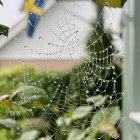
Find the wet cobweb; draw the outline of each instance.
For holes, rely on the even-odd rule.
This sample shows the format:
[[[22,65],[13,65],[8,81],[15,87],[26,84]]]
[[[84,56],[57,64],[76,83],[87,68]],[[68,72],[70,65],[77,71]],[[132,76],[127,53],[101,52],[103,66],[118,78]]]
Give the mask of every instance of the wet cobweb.
[[[74,13],[70,16],[65,7],[58,9],[59,12],[57,18],[52,13],[53,8],[49,10],[47,14],[53,18],[49,25],[46,18],[42,17],[40,22],[46,26],[46,29],[38,27],[42,34],[36,35],[36,40],[38,40],[38,47],[34,49],[34,46],[20,42],[20,37],[26,32],[24,31],[21,36],[16,38],[17,43],[21,43],[26,51],[38,54],[42,57],[51,57],[60,60],[67,56],[70,59],[74,59],[74,57],[78,55],[78,60],[80,60],[78,64],[75,64],[71,70],[60,72],[56,71],[46,72],[40,72],[41,74],[40,78],[36,81],[32,81],[33,77],[29,70],[21,71],[22,78],[30,75],[28,81],[25,77],[24,83],[20,83],[20,89],[25,96],[26,94],[25,88],[28,88],[28,96],[22,100],[28,100],[28,107],[23,107],[21,109],[19,103],[15,113],[24,114],[22,121],[24,120],[24,129],[26,125],[26,132],[29,132],[35,129],[39,131],[38,138],[45,137],[49,139],[62,140],[68,139],[69,140],[92,140],[90,139],[100,140],[104,139],[109,140],[109,137],[113,139],[119,139],[122,119],[120,114],[122,106],[122,95],[123,95],[121,83],[122,71],[122,67],[116,63],[116,59],[121,63],[120,57],[117,59],[118,50],[113,43],[112,33],[105,29],[99,21],[99,19],[95,22],[91,24],[92,29],[87,38],[86,48],[84,53],[80,45],[79,36],[79,25],[76,24],[78,20],[76,14],[75,9],[78,4],[73,1],[73,6],[69,9]],[[14,111],[10,111],[11,118],[17,121],[19,120],[15,116]],[[17,127],[17,132],[18,136],[22,135],[21,127]],[[33,103],[36,98],[40,98],[40,102]],[[100,18],[103,19],[103,11],[101,11]],[[14,86],[15,83],[13,81],[13,91],[17,90]],[[20,63],[25,63],[20,59],[19,59]],[[38,89],[44,90],[41,93]],[[79,53],[83,56],[79,58]],[[108,24],[111,28],[112,23]],[[34,91],[34,97],[31,95]],[[47,42],[45,38],[48,38]]]

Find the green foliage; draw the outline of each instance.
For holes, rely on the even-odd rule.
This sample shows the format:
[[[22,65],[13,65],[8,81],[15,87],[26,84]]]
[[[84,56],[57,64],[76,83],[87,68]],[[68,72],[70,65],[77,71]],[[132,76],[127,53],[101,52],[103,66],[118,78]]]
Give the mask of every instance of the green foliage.
[[[98,107],[104,104],[107,98],[106,96],[98,95],[90,97],[86,100],[88,104],[89,103],[93,103],[95,105],[93,106],[98,106]]]
[[[10,130],[8,131],[5,129],[1,129],[0,132],[0,140],[16,140],[15,137],[15,131],[14,130]]]
[[[75,129],[73,129],[70,133],[67,140],[83,140],[86,134],[86,132],[81,130]]]
[[[94,0],[92,1],[102,6],[112,7],[113,8],[118,8],[116,7],[121,8],[122,8],[127,0]]]
[[[13,118],[17,126],[19,126],[14,129],[15,133],[11,136],[16,140],[16,139],[20,140],[29,138],[27,139],[46,140],[46,139],[53,140],[92,140],[96,138],[102,138],[102,140],[107,140],[118,139],[119,135],[118,131],[115,126],[116,126],[120,118],[121,99],[121,75],[120,77],[121,70],[117,68],[114,64],[112,55],[115,51],[112,43],[112,38],[110,34],[106,32],[97,24],[93,24],[93,30],[89,39],[87,43],[87,50],[89,54],[89,58],[83,61],[78,65],[74,67],[71,71],[61,72],[54,71],[52,72],[40,72],[36,70],[31,66],[27,65],[9,70],[0,70],[0,95],[2,95],[0,98],[0,106],[6,106],[7,110],[0,108],[0,112],[1,114],[0,119],[6,119]],[[12,125],[4,133],[8,135],[13,128]],[[97,67],[104,66],[104,68],[111,68],[109,69],[103,69],[99,71]],[[98,52],[102,51],[103,49],[108,51],[101,55]],[[114,88],[112,76],[115,80],[115,94],[114,92]],[[103,80],[109,81],[107,87]],[[98,58],[108,58],[102,61]],[[103,42],[99,41],[100,36]],[[102,42],[105,45],[102,48]],[[115,71],[115,77],[113,74]],[[47,106],[49,109],[46,110]]]
[[[3,35],[8,36],[9,29],[10,28],[4,25],[1,25],[0,23],[0,35]],[[1,0],[0,0],[0,4],[3,6],[3,4]]]
[[[60,117],[57,121],[57,123],[61,128],[62,132],[65,132],[68,136],[67,140],[71,140],[75,138],[75,139],[80,140],[86,139],[87,134],[89,139],[97,138],[95,137],[100,133],[108,134],[108,136],[113,138],[115,139],[119,138],[119,135],[117,130],[115,127],[115,123],[116,125],[120,118],[120,109],[117,107],[112,107],[100,109],[99,111],[95,112],[96,113],[91,112],[91,108],[89,105],[89,108],[85,107],[76,108],[73,112],[67,114],[66,113],[64,117]],[[77,118],[73,120],[73,115],[69,115],[69,114],[73,114],[76,112],[79,114],[76,116],[83,116],[81,117],[75,117]],[[87,116],[90,112],[90,116],[94,115],[92,116],[94,117],[90,117],[90,120],[88,116]],[[83,111],[85,110],[84,117],[83,115]],[[78,120],[82,118],[82,121]],[[74,129],[76,127],[79,129]],[[90,111],[89,109],[90,107]]]
[[[18,87],[22,85],[27,85],[37,81],[44,75],[39,73],[41,72],[39,72],[32,66],[28,65],[24,65],[24,66],[12,68],[10,69],[4,69],[0,71],[0,95],[11,94],[12,94],[12,91],[16,89]]]
[[[0,25],[0,35],[3,35],[8,36],[9,29],[10,28],[4,25]]]
[[[11,128],[16,128],[17,126],[16,122],[14,121],[16,120],[8,119],[1,119],[0,122],[0,127]]]
[[[117,106],[117,108],[115,107],[111,107],[109,108],[105,108],[101,109],[98,111],[96,113],[93,117],[91,121],[91,125],[96,132],[99,131],[105,133],[106,133],[115,139],[119,138],[119,134],[118,134],[117,130],[114,125],[118,122],[121,116],[120,110]]]
[[[22,86],[18,88],[11,96],[11,101],[17,105],[23,106],[27,108],[33,108],[31,107],[38,108],[43,108],[44,106],[45,100],[46,102],[47,95],[45,91],[44,90],[37,87],[31,86]]]
[[[32,131],[25,132],[22,134],[19,140],[35,140],[39,134],[39,132],[35,130],[30,130]]]
[[[3,95],[5,96],[1,96],[0,99],[0,109],[4,109],[2,110],[9,108],[11,106],[11,102],[9,100],[10,96],[8,95]]]
[[[39,140],[51,140],[53,139],[49,136],[45,137],[47,138],[41,139]]]
[[[91,106],[81,106],[79,107],[73,112],[71,117],[73,120],[77,119],[81,119],[87,115],[89,112],[90,114],[90,112],[92,108]]]
[[[48,132],[48,130],[50,127],[46,120],[44,118],[40,117],[41,118],[35,117],[37,118],[28,118],[27,120],[27,118],[23,120],[21,124],[22,130],[24,132],[30,130],[34,130],[43,131],[46,135]],[[31,125],[29,125],[30,122]]]

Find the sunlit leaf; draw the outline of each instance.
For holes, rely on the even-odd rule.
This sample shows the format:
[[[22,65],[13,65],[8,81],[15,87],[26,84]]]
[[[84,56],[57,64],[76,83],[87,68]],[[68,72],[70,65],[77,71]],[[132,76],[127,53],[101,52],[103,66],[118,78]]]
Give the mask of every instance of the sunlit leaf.
[[[45,140],[51,140],[53,139],[49,136],[47,136]]]
[[[37,87],[31,86],[23,86],[21,87],[14,92],[11,97],[12,102],[16,104],[21,105],[25,107],[29,107],[34,106],[36,108],[43,108],[44,106],[43,101],[45,101],[47,97],[46,92],[44,90]]]
[[[33,131],[24,132],[21,136],[19,140],[34,140],[38,137],[39,133],[39,132],[35,130],[31,130]]]
[[[53,139],[49,136],[46,136],[46,137],[47,138],[43,137],[38,140],[51,140]]]
[[[87,99],[87,102],[90,103],[94,103],[95,106],[100,106],[104,104],[107,98],[106,96],[98,95],[96,96],[94,96]]]
[[[41,102],[39,101],[35,103],[34,106],[35,108],[40,109],[44,108],[44,104]]]
[[[7,128],[16,128],[17,126],[16,122],[15,121],[15,120],[9,118],[7,119],[0,119],[0,127],[1,127],[4,128],[2,127]]]
[[[4,96],[0,96],[0,109],[6,109],[11,107],[11,103],[9,99],[11,97],[8,95],[2,95]]]
[[[73,129],[70,133],[67,140],[83,140],[86,134],[86,132],[81,130],[75,129]]]
[[[89,136],[84,139],[85,140],[93,140],[93,137],[91,136]]]
[[[25,119],[22,123],[22,129],[23,131],[34,130],[43,131],[44,133],[48,133],[49,125],[47,121],[46,123],[46,120],[42,118],[27,118],[29,119]]]
[[[115,139],[119,138],[119,134],[117,130],[113,124],[107,119],[102,121],[98,124],[99,131],[100,130],[102,132],[107,134],[111,137]]]
[[[65,126],[70,125],[71,121],[71,119],[70,118],[60,117],[59,117],[57,121],[57,124],[58,126],[62,126],[67,125]]]
[[[60,107],[59,109],[58,105],[53,105],[51,110],[55,113],[57,114],[60,113]]]
[[[9,99],[10,96],[8,95],[2,95],[4,96],[0,96],[0,102],[5,101],[3,100]]]
[[[45,139],[47,138],[43,137],[38,140],[47,140]]]
[[[79,106],[81,107],[77,107],[74,111],[70,112],[63,117],[59,117],[57,121],[57,125],[60,126],[66,126],[70,125],[72,121],[74,121],[78,119],[81,119],[85,117],[89,114],[92,109],[92,107],[90,106]]]
[[[92,1],[102,6],[112,7],[113,8],[118,8],[116,7],[121,8],[122,8],[127,0],[94,0]]]
[[[116,128],[115,129],[115,125],[119,120],[121,115],[120,110],[118,107],[110,107],[108,108],[100,109],[100,110],[96,112],[91,121],[91,125],[93,129],[93,130],[98,131],[105,133],[106,133],[110,136],[114,138],[118,138],[119,136],[119,135]]]
[[[92,121],[96,124],[98,124],[98,122],[103,120],[106,119],[110,120],[111,123],[115,125],[119,120],[121,115],[121,113],[119,107],[108,107],[110,108],[105,108],[101,109],[95,113],[95,115],[93,117]]]
[[[92,107],[90,106],[83,106],[76,108],[72,114],[71,118],[74,119],[80,119],[88,115],[92,109]]]

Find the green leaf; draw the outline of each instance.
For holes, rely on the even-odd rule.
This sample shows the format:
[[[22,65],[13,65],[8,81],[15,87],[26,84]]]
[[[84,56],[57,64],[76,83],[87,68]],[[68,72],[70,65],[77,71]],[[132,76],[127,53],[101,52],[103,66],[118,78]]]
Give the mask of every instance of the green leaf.
[[[38,137],[39,133],[38,131],[34,130],[30,131],[29,131],[22,134],[19,140],[34,140]]]
[[[53,139],[49,136],[47,136],[45,140],[51,140]]]
[[[120,118],[121,114],[120,109],[117,107],[112,107],[108,108],[100,109],[100,110],[96,112],[91,121],[91,125],[93,129],[93,130],[106,133],[110,136],[114,138],[118,138],[119,136],[119,135],[114,125],[117,123]]]
[[[57,121],[57,125],[60,126],[66,126],[70,125],[72,121],[79,119],[81,119],[85,117],[89,114],[92,109],[92,107],[90,106],[81,106],[77,108],[73,111],[71,112],[70,112],[63,117],[59,117]]]
[[[45,91],[44,90],[37,87],[31,86],[23,86],[21,87],[14,92],[11,97],[12,102],[14,103],[28,108],[28,107],[31,108],[29,107],[34,106],[36,108],[43,108],[44,106],[44,104],[43,104],[46,100],[47,96]]]
[[[101,111],[105,111],[103,112],[106,113],[106,118],[107,116],[108,120],[111,120],[109,121],[115,125],[119,120],[121,116],[121,112],[119,108],[120,107],[110,107],[108,108],[107,108]]]
[[[118,139],[119,138],[119,134],[117,130],[113,124],[107,119],[105,120],[104,120],[98,124],[98,127],[101,133],[102,132],[108,134],[109,136],[115,139]]]
[[[0,25],[0,35],[3,35],[8,36],[9,29],[10,28],[4,25]]]
[[[71,131],[69,135],[67,140],[83,140],[86,134],[86,132],[81,130],[75,129]]]
[[[29,119],[25,119],[22,123],[22,129],[23,131],[34,130],[42,131],[46,134],[48,132],[49,126],[48,122],[46,122],[46,120],[42,118],[27,118]],[[30,121],[30,126],[29,124]]]
[[[60,126],[67,126],[71,124],[71,119],[70,118],[60,117],[57,119],[57,125]]]
[[[14,128],[18,127],[17,126],[16,122],[15,121],[15,120],[9,118],[7,119],[1,119],[0,122],[0,127],[4,128],[2,127],[7,128],[11,128],[9,129]]]
[[[95,113],[95,115],[93,117],[92,122],[91,122],[93,126],[96,126],[100,121],[108,119],[111,123],[115,125],[120,118],[121,114],[119,107],[108,107],[110,108],[105,108],[101,109]]]
[[[2,95],[4,96],[0,96],[0,102],[4,102],[2,101],[9,99],[10,96],[8,95]]]
[[[38,140],[51,140],[53,139],[49,136],[45,136],[47,137],[43,137]]]
[[[95,139],[91,136],[89,136],[84,139],[85,140],[93,140]]]
[[[72,114],[71,118],[75,120],[76,119],[81,119],[88,115],[92,109],[92,107],[90,106],[82,106],[77,108],[76,108]]]
[[[87,103],[94,103],[95,106],[100,106],[104,104],[107,98],[106,96],[98,95],[96,96],[94,96],[87,99]]]
[[[4,96],[0,96],[0,109],[6,109],[11,107],[11,103],[9,99],[11,97],[8,95],[2,95]]]
[[[92,1],[98,4],[98,5],[110,7],[115,8],[119,7],[117,8],[122,8],[127,0],[94,0]]]

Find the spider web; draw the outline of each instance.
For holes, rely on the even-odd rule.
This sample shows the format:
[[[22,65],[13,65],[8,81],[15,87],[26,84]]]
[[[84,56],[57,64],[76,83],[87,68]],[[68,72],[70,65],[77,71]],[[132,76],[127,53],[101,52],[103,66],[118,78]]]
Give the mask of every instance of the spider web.
[[[47,132],[45,127],[41,130],[44,135],[50,136],[50,138],[58,140],[65,139],[69,136],[70,129],[63,129],[62,126],[59,126],[58,119],[78,107],[83,106],[92,106],[93,108],[86,119],[84,117],[81,124],[80,121],[74,122],[70,126],[74,129],[79,130],[77,129],[84,130],[90,125],[93,114],[98,113],[99,121],[105,122],[106,115],[110,116],[110,124],[115,119],[115,115],[108,112],[106,114],[104,108],[115,107],[116,110],[121,107],[121,103],[123,92],[119,90],[121,83],[119,83],[121,78],[122,72],[120,72],[114,62],[116,58],[118,51],[114,46],[112,42],[112,38],[110,34],[107,29],[104,29],[99,21],[103,19],[103,11],[101,11],[99,19],[92,26],[94,27],[89,36],[87,45],[86,49],[86,53],[82,50],[79,39],[79,31],[78,26],[76,23],[77,19],[75,10],[78,5],[74,0],[73,3],[73,7],[69,9],[65,9],[65,4],[63,9],[59,9],[58,18],[54,19],[54,15],[51,15],[51,10],[49,10],[47,14],[52,16],[53,22],[50,26],[47,22],[47,19],[41,18],[41,22],[46,25],[46,29],[42,29],[41,27],[38,27],[41,32],[46,32],[42,34],[44,35],[39,35],[35,38],[38,39],[38,48],[33,48],[35,47],[28,44],[24,45],[24,49],[33,53],[37,53],[41,56],[53,57],[54,58],[61,59],[65,58],[65,54],[69,58],[73,59],[76,55],[80,55],[76,53],[81,50],[80,64],[75,65],[71,70],[66,72],[62,75],[57,74],[52,72],[51,74],[45,77],[43,76],[39,81],[31,83],[31,85],[41,88],[45,90],[50,86],[54,87],[53,91],[51,95],[47,95],[47,103],[44,108],[40,111],[36,113],[36,117],[40,117],[46,120],[46,124],[49,124]],[[108,128],[104,128],[102,125],[102,130],[97,126],[92,126],[93,129],[105,132],[93,138],[96,140],[102,139],[109,135],[115,139],[117,139],[113,133],[108,134]],[[24,110],[26,114],[26,118],[28,121],[28,131],[33,130],[33,124],[30,119],[33,115],[34,106],[32,108]],[[100,105],[94,105],[95,101],[94,98],[91,102],[87,102],[88,99],[94,96],[98,96],[100,95],[106,97],[105,100],[108,101]],[[116,129],[119,130],[121,122],[124,118],[120,118],[116,126]],[[23,77],[29,74],[28,71],[20,71]],[[11,110],[11,118],[16,119],[13,112]],[[20,129],[17,127],[17,134],[21,135]],[[24,85],[29,85],[25,77]],[[111,30],[113,20],[108,26]],[[67,74],[67,82],[63,77]],[[69,10],[73,11],[72,15],[69,14]],[[53,109],[51,109],[55,107],[56,112],[59,110],[57,114]],[[21,41],[16,37],[17,42]],[[47,43],[44,38],[48,38]],[[97,111],[101,110],[101,114]],[[14,85],[13,87],[14,91],[15,89]],[[24,31],[21,36],[25,33]],[[21,62],[23,60],[18,60]],[[83,123],[85,125],[82,127]],[[30,112],[32,115],[29,115]],[[79,131],[76,132],[79,134]],[[18,112],[20,113],[20,109]],[[84,140],[87,138],[83,138]]]

